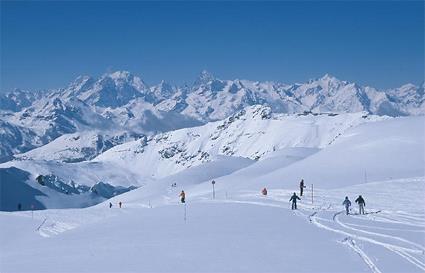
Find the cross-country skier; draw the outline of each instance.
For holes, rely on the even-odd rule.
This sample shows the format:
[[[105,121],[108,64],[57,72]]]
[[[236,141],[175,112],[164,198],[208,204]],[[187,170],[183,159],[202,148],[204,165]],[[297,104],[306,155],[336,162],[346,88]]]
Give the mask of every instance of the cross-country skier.
[[[262,189],[262,194],[265,196],[267,196],[267,189],[265,188]]]
[[[296,194],[295,192],[294,192],[289,201],[292,201],[292,210],[296,210],[297,208],[297,199],[300,200],[301,200]]]
[[[365,201],[361,195],[359,195],[359,197],[355,200],[356,204],[357,202],[359,206],[359,214],[365,214],[364,212],[364,208],[366,204],[365,205]]]
[[[304,181],[303,178],[300,182],[300,196],[304,195],[303,194],[303,189],[307,187],[304,185]]]
[[[180,201],[181,199],[181,203],[185,203],[185,194],[184,190],[182,190],[179,196],[181,197]]]
[[[350,214],[349,213],[349,207],[351,206],[351,202],[348,197],[347,195],[345,198],[345,199],[342,204],[343,204],[346,210],[346,215]]]

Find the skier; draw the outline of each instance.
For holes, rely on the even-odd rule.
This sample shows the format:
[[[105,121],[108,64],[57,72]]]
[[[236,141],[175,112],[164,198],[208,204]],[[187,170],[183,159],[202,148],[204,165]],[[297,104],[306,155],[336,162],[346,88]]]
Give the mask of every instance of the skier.
[[[292,201],[292,210],[297,209],[297,199],[300,200],[301,200],[296,194],[295,192],[294,192],[289,201]]]
[[[303,194],[303,189],[307,187],[304,185],[304,181],[303,178],[300,182],[300,196],[304,195]]]
[[[21,211],[22,207],[21,203],[18,203],[18,210]]]
[[[109,208],[113,208],[111,207],[113,206],[111,202],[109,204]]]
[[[182,190],[179,196],[181,197],[180,201],[181,199],[181,203],[185,203],[185,194],[184,190]]]
[[[359,206],[359,214],[365,214],[364,212],[364,208],[366,204],[365,205],[365,201],[361,195],[359,195],[359,197],[355,200],[356,204],[357,202]]]
[[[349,196],[346,196],[344,201],[343,201],[342,205],[344,205],[346,210],[346,215],[350,214],[349,213],[349,207],[351,206],[351,202],[348,197]]]
[[[119,204],[119,208],[123,207],[122,206],[122,202],[121,201],[117,204]]]
[[[262,189],[262,194],[265,196],[267,196],[267,189],[265,188]]]

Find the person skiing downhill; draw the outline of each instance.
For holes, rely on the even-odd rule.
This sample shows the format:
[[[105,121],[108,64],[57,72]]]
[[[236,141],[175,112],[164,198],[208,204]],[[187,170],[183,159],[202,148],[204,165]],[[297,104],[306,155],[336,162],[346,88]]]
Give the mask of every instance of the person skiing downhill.
[[[359,195],[359,197],[355,200],[356,204],[357,202],[359,206],[359,214],[365,214],[364,212],[364,208],[366,204],[365,205],[365,201],[361,195]]]
[[[181,197],[180,201],[182,202],[180,203],[185,203],[185,194],[184,190],[182,190],[179,196]]]
[[[346,210],[346,215],[350,214],[349,213],[349,207],[351,206],[351,202],[348,197],[347,195],[345,198],[345,199],[342,204],[343,204]]]
[[[296,210],[297,208],[297,199],[300,200],[301,200],[296,194],[295,192],[294,192],[289,201],[292,201],[292,210]]]
[[[304,185],[304,181],[303,178],[300,182],[300,196],[304,195],[303,194],[303,189],[307,187]]]

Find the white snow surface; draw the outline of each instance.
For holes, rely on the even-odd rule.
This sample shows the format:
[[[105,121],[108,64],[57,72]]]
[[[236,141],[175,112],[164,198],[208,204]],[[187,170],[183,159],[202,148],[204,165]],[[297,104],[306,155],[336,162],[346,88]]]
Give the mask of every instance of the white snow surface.
[[[425,126],[424,117],[364,119],[355,115],[327,116],[292,116],[275,126],[273,117],[266,114],[261,121],[251,120],[256,132],[263,130],[275,133],[255,135],[253,131],[236,126],[243,118],[211,125],[212,131],[208,131],[208,126],[192,128],[200,137],[181,130],[151,140],[154,146],[188,137],[186,148],[210,147],[216,141],[232,140],[229,130],[221,130],[214,141],[208,137],[218,129],[235,126],[234,134],[238,133],[233,156],[217,152],[211,161],[180,170],[168,169],[170,175],[152,178],[141,187],[89,208],[60,210],[50,209],[40,211],[0,212],[0,272],[336,272],[425,272]],[[131,166],[121,165],[111,159],[119,158],[128,164],[136,164],[139,156],[147,153],[150,144],[141,147],[145,150],[128,159],[126,154],[134,154],[134,142],[121,145],[106,152],[110,154],[122,152],[125,156],[107,156],[108,162],[101,156],[89,164],[130,173]],[[298,192],[298,182],[303,177],[307,187],[298,204],[299,210],[292,211],[288,202],[293,192]],[[355,200],[360,193],[366,200],[366,215],[358,215]],[[275,135],[289,123],[291,138],[300,137],[285,146],[285,134]],[[353,204],[350,215],[345,215],[341,204],[346,195]],[[35,166],[30,159],[7,164],[24,168],[24,164]],[[187,205],[179,203],[178,194],[185,189]],[[260,192],[263,187],[268,188],[268,196],[262,196]],[[83,166],[86,162],[72,164],[58,163],[67,166]],[[211,180],[216,181],[214,199]],[[264,141],[258,142],[250,139],[265,137]],[[306,137],[313,132],[320,132],[317,136]],[[252,133],[251,137],[242,137],[248,132]],[[123,208],[118,208],[117,202],[122,202]],[[38,169],[47,164],[39,162]],[[109,202],[113,202],[113,209],[108,207]],[[88,175],[92,168],[86,165]],[[334,127],[339,121],[343,126]],[[254,161],[256,155],[262,156]],[[279,147],[273,152],[273,146]]]

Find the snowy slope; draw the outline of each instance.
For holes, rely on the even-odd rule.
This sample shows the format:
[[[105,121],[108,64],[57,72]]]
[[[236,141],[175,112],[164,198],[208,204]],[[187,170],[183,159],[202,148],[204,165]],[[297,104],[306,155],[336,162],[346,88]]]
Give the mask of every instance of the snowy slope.
[[[272,114],[270,107],[258,106],[251,106],[222,121],[209,123],[203,126],[178,130],[119,145],[98,156],[94,161],[99,162],[110,162],[139,174],[142,177],[161,178],[189,167],[198,165],[213,160],[218,155],[238,156],[258,160],[270,153],[284,148],[291,147],[323,148],[329,145],[349,128],[365,122],[371,122],[383,118],[374,116],[368,116],[363,113],[359,113],[335,115],[294,115]]]
[[[36,211],[32,220],[30,212],[0,213],[0,220],[3,232],[0,237],[1,254],[1,264],[3,272],[98,272],[266,272],[421,272],[425,267],[424,251],[425,203],[422,197],[425,192],[425,181],[423,177],[419,179],[408,179],[378,182],[325,190],[317,189],[315,203],[311,204],[309,199],[299,201],[300,210],[294,213],[289,210],[287,201],[293,189],[283,188],[269,189],[269,197],[260,196],[259,191],[247,184],[244,189],[231,190],[225,195],[225,187],[217,193],[215,201],[211,199],[211,191],[203,193],[186,185],[188,198],[186,207],[178,204],[177,197],[180,187],[174,190],[168,183],[168,191],[154,192],[159,189],[142,188],[112,199],[114,207],[110,210],[105,203],[86,209]],[[368,216],[354,215],[343,216],[341,204],[344,195],[348,195],[353,200],[361,192],[366,199]],[[194,177],[190,169],[179,175],[182,181]],[[411,201],[401,209],[398,204],[407,198]],[[119,200],[124,204],[122,209],[115,207]],[[154,199],[148,195],[146,190],[158,198]],[[68,259],[58,259],[65,254]],[[208,180],[205,186],[211,187]]]
[[[307,156],[301,157],[302,160],[295,160],[290,164],[281,165],[273,163],[292,159],[295,152],[302,156],[305,151],[281,152],[274,157],[260,161],[229,176],[221,177],[218,181],[217,189],[220,189],[220,184],[232,184],[225,187],[240,189],[249,185],[258,189],[265,187],[270,187],[274,188],[287,187],[297,188],[297,183],[303,178],[308,186],[312,184],[319,188],[334,188],[365,183],[372,181],[378,181],[425,176],[425,117],[406,117],[361,124],[348,130],[331,145],[317,152],[312,152]]]
[[[16,155],[13,157],[19,160],[51,160],[64,162],[68,163],[86,161],[91,159],[111,148],[119,144],[144,137],[136,134],[130,135],[124,132],[113,131],[109,133],[106,131],[83,131],[78,133],[66,134],[61,136],[49,143],[38,148],[33,149],[28,152]]]
[[[105,202],[85,209],[46,210],[31,212],[0,212],[0,268],[3,272],[247,272],[423,272],[425,268],[425,201],[424,117],[382,118],[362,118],[362,114],[281,116],[271,114],[262,107],[252,107],[238,117],[211,124],[212,132],[207,125],[189,129],[201,136],[188,135],[186,129],[168,133],[169,141],[188,139],[184,144],[187,149],[207,143],[204,147],[211,147],[211,133],[219,132],[217,140],[231,139],[231,134],[241,133],[234,144],[235,152],[231,157],[216,153],[213,161],[186,168],[170,176],[148,181],[135,172],[127,182],[139,179],[142,187],[112,198]],[[31,184],[33,174],[48,170],[83,179],[93,184],[100,180],[114,179],[118,183],[131,172],[111,160],[105,162],[99,158],[95,161],[70,164],[50,161],[21,160],[4,163],[0,167],[13,166],[28,170]],[[298,183],[301,177],[305,179],[307,187],[296,212],[290,210],[288,201],[292,193],[298,190]],[[235,156],[239,153],[252,156],[267,143],[271,147],[278,144],[279,150],[264,153],[259,161]],[[126,162],[132,164],[153,145],[168,143],[163,134],[159,141],[146,140],[145,150]],[[257,133],[261,127],[267,137],[260,142],[242,137],[250,128]],[[366,201],[366,215],[357,215],[354,200],[361,193]],[[132,153],[130,143],[117,146],[104,153]],[[351,215],[343,215],[342,201],[347,195],[353,203]],[[295,133],[286,140],[284,134],[276,136],[287,125]],[[188,198],[186,206],[179,203],[178,195],[184,189]],[[268,187],[269,196],[261,196],[260,189]],[[310,183],[314,183],[314,200],[311,199]],[[211,182],[216,180],[214,201]],[[286,142],[295,135],[299,137],[295,142]],[[363,169],[367,166],[367,178],[365,182]],[[123,208],[117,208],[117,202],[123,202]],[[151,155],[159,154],[157,150],[151,150]],[[38,197],[34,201],[44,202],[43,198]],[[113,209],[108,208],[109,202],[113,202]],[[199,142],[205,133],[208,137]]]

